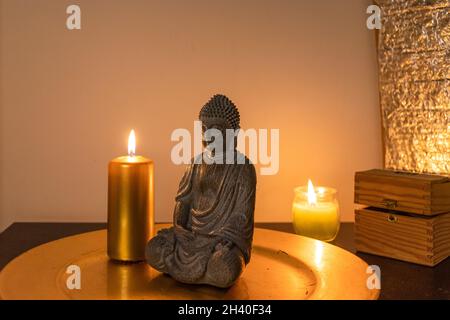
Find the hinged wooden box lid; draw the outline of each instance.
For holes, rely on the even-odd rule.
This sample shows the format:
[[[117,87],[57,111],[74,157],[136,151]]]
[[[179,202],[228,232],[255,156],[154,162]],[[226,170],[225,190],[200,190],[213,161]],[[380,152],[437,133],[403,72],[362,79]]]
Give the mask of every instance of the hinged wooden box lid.
[[[423,174],[418,174],[378,169],[374,169],[355,173],[355,203],[381,208],[424,215],[433,215],[450,212],[450,178],[443,176]]]

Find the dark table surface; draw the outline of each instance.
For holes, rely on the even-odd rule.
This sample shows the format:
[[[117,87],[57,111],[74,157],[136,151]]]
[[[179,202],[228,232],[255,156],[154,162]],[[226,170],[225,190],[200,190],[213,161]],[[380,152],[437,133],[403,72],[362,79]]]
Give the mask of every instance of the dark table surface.
[[[355,253],[370,265],[378,265],[381,270],[381,292],[380,299],[450,299],[450,258],[432,268],[362,253]],[[102,223],[15,223],[0,234],[0,270],[10,261],[22,253],[38,245],[67,236],[106,228],[106,224]],[[342,223],[338,237],[332,243],[355,254],[353,223]],[[288,223],[257,223],[256,227],[264,228],[286,232],[293,233],[292,225]]]

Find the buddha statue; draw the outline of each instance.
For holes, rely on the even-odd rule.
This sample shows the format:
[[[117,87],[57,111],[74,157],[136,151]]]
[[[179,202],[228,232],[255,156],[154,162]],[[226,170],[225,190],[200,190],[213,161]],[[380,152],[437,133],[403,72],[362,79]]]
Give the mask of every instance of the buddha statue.
[[[224,95],[215,95],[201,109],[199,118],[202,123],[204,152],[192,160],[180,182],[173,216],[173,227],[161,230],[148,243],[146,249],[146,261],[155,269],[183,283],[192,284],[206,284],[222,288],[230,287],[235,283],[250,260],[254,225],[254,217],[256,178],[255,168],[248,158],[236,150],[236,135],[226,135],[227,129],[238,130],[240,126],[240,114],[233,102]],[[207,133],[209,129],[216,129],[223,135],[223,150],[212,150],[207,147]],[[232,156],[233,161],[225,160],[227,154]],[[206,158],[214,161],[200,161]]]

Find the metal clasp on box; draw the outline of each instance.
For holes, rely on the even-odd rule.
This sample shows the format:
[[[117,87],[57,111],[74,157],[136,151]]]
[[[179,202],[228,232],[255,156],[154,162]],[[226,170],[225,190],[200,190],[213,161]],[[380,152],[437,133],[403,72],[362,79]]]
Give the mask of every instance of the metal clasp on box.
[[[381,204],[385,207],[391,209],[395,209],[393,208],[397,207],[397,200],[387,199],[383,199],[381,202]]]
[[[387,219],[389,222],[397,222],[398,220],[398,218],[397,217],[393,215],[389,215]]]

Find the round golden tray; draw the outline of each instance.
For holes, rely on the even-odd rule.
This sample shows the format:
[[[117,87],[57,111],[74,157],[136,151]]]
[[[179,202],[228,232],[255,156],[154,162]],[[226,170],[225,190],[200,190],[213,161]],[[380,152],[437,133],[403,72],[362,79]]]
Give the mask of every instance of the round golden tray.
[[[380,290],[368,289],[366,283],[369,276],[366,272],[368,265],[353,254],[335,246],[316,240],[291,234],[256,228],[255,231],[251,261],[236,284],[228,289],[219,289],[209,286],[184,285],[156,271],[144,263],[134,264],[121,264],[110,261],[106,254],[106,230],[91,232],[56,240],[32,249],[13,260],[0,272],[0,298],[5,299],[377,299]],[[71,274],[66,272],[69,265],[76,265],[80,267],[81,275],[81,289],[69,289],[66,283]]]

